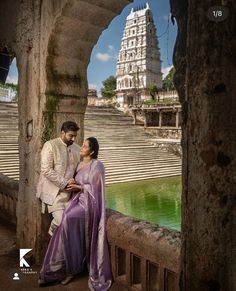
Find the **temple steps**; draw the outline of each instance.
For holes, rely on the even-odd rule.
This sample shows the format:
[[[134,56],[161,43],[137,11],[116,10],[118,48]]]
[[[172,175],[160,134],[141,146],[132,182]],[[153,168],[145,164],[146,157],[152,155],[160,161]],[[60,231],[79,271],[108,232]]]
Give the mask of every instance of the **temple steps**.
[[[10,177],[17,180],[19,179],[19,162],[18,139],[18,108],[17,103],[12,103],[0,102],[0,173],[1,173]]]
[[[106,183],[109,184],[159,178],[177,176],[181,175],[181,159],[173,154],[161,149],[155,147],[152,143],[153,138],[143,131],[143,127],[133,125],[133,121],[130,116],[126,116],[121,112],[114,108],[100,107],[87,107],[85,118],[85,137],[94,136],[98,139],[100,145],[99,158],[104,164],[106,171]],[[18,123],[18,109],[16,103],[8,103],[0,102],[0,173],[7,175],[14,179],[19,180]]]
[[[121,112],[114,108],[98,107],[87,107],[85,118],[85,137],[94,136],[98,139],[100,146],[99,159],[104,163],[106,171],[106,183],[108,184],[159,178],[181,175],[181,159],[173,154],[158,148],[152,144],[153,137],[144,132],[143,127],[133,125],[133,120],[130,116],[126,116]]]

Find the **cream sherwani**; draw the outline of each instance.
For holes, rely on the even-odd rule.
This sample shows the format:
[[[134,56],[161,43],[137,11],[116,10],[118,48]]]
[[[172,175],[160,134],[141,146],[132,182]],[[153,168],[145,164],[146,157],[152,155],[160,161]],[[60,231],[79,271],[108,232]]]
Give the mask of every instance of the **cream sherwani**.
[[[55,225],[59,225],[63,211],[67,204],[70,198],[70,193],[65,190],[65,188],[69,179],[74,177],[74,174],[80,159],[79,150],[79,146],[74,143],[72,145],[68,146],[63,142],[61,138],[57,138],[46,142],[43,147],[41,154],[41,171],[39,181],[37,187],[37,192],[36,196],[41,199],[42,203],[42,212],[46,211],[45,210],[45,205],[47,205],[49,213],[52,213],[54,220],[51,222]]]

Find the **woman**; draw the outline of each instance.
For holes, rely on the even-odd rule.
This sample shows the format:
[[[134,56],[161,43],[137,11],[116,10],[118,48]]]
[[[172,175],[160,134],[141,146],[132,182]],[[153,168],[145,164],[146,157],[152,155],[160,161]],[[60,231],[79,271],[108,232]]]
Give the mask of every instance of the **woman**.
[[[54,233],[49,243],[40,274],[39,285],[41,286],[50,282],[59,281],[63,284],[67,284],[75,275],[83,271],[86,263],[89,271],[89,286],[90,290],[103,291],[107,290],[111,287],[112,281],[112,275],[105,230],[105,187],[104,185],[105,173],[103,164],[97,160],[99,146],[95,137],[87,138],[80,150],[83,161],[79,164],[75,178],[76,184],[72,184],[67,187],[68,191],[75,191],[76,193],[65,210],[63,216],[61,223]]]

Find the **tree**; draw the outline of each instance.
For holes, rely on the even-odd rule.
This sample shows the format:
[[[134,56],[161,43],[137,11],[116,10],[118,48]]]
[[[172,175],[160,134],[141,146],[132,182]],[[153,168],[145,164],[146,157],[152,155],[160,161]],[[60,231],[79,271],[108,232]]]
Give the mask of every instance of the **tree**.
[[[152,100],[155,100],[156,98],[156,93],[158,97],[158,102],[159,100],[159,95],[158,94],[160,89],[155,85],[150,85],[148,89],[149,90],[149,94],[151,95]]]
[[[116,85],[116,78],[114,76],[110,76],[106,79],[102,82],[102,83],[104,87],[101,88],[101,93],[103,97],[107,98],[111,98],[115,95]]]
[[[173,81],[174,76],[175,72],[175,68],[173,67],[172,67],[166,77],[164,78],[163,83],[163,89],[166,90],[175,90],[174,84]]]

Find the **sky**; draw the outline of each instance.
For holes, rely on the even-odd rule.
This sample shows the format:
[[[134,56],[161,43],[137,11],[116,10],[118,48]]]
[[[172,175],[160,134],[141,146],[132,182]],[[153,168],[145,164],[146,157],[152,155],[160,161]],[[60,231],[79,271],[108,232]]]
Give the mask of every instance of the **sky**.
[[[100,96],[100,90],[102,86],[102,82],[111,75],[115,76],[117,59],[119,52],[127,15],[128,16],[131,11],[132,7],[137,7],[148,2],[153,14],[154,22],[156,26],[162,64],[162,71],[165,77],[172,65],[172,60],[173,50],[177,32],[177,24],[173,25],[170,19],[170,9],[168,0],[151,0],[147,1],[141,0],[134,0],[132,4],[127,5],[120,14],[113,19],[106,30],[103,31],[99,38],[97,43],[93,49],[88,67],[87,74],[89,88],[98,90],[98,96]],[[7,80],[8,83],[18,83],[18,75],[15,58],[10,68]]]

